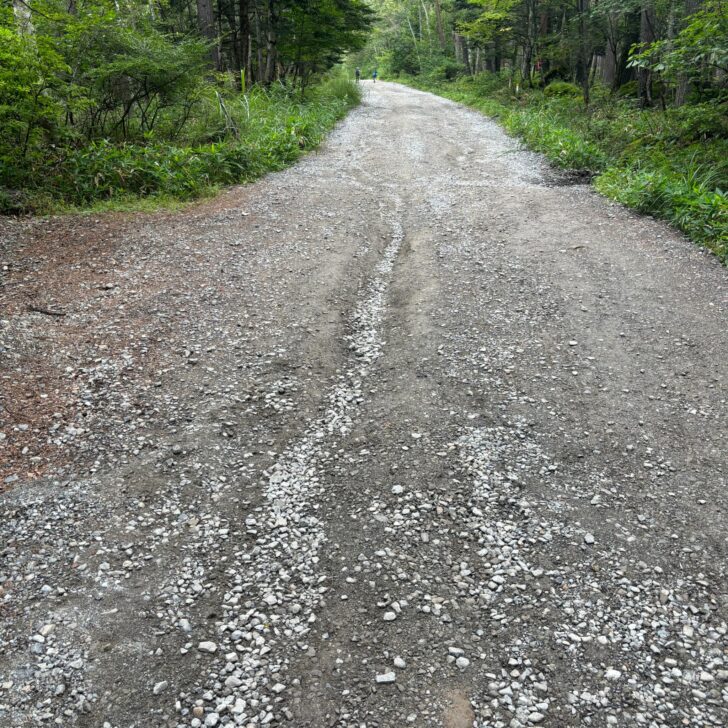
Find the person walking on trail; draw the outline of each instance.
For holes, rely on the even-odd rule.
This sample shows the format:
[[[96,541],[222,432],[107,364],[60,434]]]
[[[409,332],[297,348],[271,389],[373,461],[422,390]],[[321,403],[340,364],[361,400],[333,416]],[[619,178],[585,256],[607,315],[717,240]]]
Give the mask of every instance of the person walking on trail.
[[[360,68],[357,67],[355,70],[355,76],[357,85],[360,81],[361,72]]]
[[[378,74],[377,70],[375,69],[372,74],[372,79],[375,84]]]

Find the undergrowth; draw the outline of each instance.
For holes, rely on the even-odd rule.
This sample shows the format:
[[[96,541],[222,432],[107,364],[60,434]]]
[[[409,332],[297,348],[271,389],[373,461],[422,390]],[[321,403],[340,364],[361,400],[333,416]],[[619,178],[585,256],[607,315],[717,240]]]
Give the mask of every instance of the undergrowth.
[[[327,133],[360,99],[360,90],[343,75],[333,74],[303,95],[279,84],[267,89],[256,87],[246,93],[215,93],[199,100],[191,111],[182,135],[173,141],[150,137],[123,142],[101,139],[78,145],[64,145],[29,158],[22,168],[0,170],[0,212],[47,212],[83,208],[136,209],[188,200],[211,194],[218,187],[252,180],[268,172],[282,169],[319,144]]]
[[[486,73],[449,82],[415,77],[402,80],[411,86],[430,91],[475,108],[496,119],[511,134],[520,138],[531,148],[542,153],[558,167],[593,174],[596,188],[603,194],[638,211],[665,219],[686,233],[693,241],[710,249],[728,266],[728,118],[725,100],[673,108],[639,110],[631,101],[614,97],[605,89],[595,89],[593,103],[587,110],[576,93],[569,93],[568,84],[560,82],[557,88],[521,90],[495,74]]]

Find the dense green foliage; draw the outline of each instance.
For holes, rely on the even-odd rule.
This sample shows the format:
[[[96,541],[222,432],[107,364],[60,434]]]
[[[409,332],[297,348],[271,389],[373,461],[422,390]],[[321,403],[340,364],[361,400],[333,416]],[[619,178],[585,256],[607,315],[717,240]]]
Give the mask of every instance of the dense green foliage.
[[[714,250],[725,262],[728,258],[728,7],[724,0],[372,0],[380,16],[367,47],[352,56],[351,62],[365,69],[377,68],[383,78],[397,78],[479,108],[558,165],[594,177],[598,190],[633,208],[665,218],[685,231],[690,237]]]
[[[728,6],[724,0],[371,0],[379,18],[367,47],[353,56],[352,62],[365,68],[377,67],[383,77],[396,77],[402,74],[424,76],[434,81],[489,71],[499,73],[506,70],[515,86],[543,87],[556,80],[577,84],[587,105],[595,83],[605,85],[615,91],[629,84],[629,93],[641,106],[682,104],[689,100],[699,102],[725,95],[728,90]]]
[[[304,99],[280,86],[267,89],[255,87],[247,93],[226,97],[224,114],[215,98],[200,103],[185,135],[174,139],[118,142],[102,139],[73,148],[57,148],[58,156],[38,158],[28,167],[19,187],[22,193],[0,195],[0,208],[45,210],[62,204],[83,207],[99,201],[125,201],[132,195],[159,195],[166,198],[189,199],[209,193],[217,186],[248,181],[270,171],[281,169],[296,160],[302,152],[319,144],[325,133],[360,99],[358,89],[344,77],[334,76],[313,87]],[[225,133],[225,124],[234,124],[236,133]]]
[[[315,143],[357,98],[357,91],[345,80],[333,77],[322,83],[322,75],[340,61],[344,53],[362,46],[372,13],[360,0],[252,0],[227,4],[225,0],[197,0],[196,7],[170,0],[142,4],[134,1],[121,5],[110,0],[18,0],[11,4],[0,4],[0,211],[41,209],[59,202],[76,205],[132,194],[161,194],[187,198],[213,186],[245,179],[287,163]]]

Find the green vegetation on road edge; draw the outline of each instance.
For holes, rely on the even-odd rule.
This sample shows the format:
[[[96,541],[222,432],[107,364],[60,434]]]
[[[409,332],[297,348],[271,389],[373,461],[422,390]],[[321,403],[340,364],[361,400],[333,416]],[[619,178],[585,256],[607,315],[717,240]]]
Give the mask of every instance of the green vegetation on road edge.
[[[254,87],[244,94],[232,90],[223,96],[214,93],[198,100],[193,119],[187,122],[186,141],[114,142],[102,139],[77,147],[57,147],[54,154],[45,150],[29,159],[25,167],[13,170],[13,185],[0,190],[0,212],[28,212],[43,213],[84,209],[147,209],[209,195],[221,186],[246,182],[290,165],[308,150],[316,147],[341,118],[360,101],[360,89],[341,72],[334,72],[302,96],[299,90],[275,84],[268,88]],[[201,142],[212,130],[220,130],[219,140]],[[9,175],[7,168],[4,177],[7,183]]]
[[[401,82],[470,106],[497,120],[509,133],[521,139],[532,149],[542,153],[558,167],[590,174],[599,192],[631,208],[669,221],[697,243],[713,251],[724,264],[728,264],[728,121],[723,103],[711,102],[664,110],[635,108],[633,103],[610,94],[607,89],[595,88],[590,108],[585,110],[579,87],[563,82],[555,82],[543,89],[518,90],[497,74],[487,72],[450,81],[432,79],[421,76],[400,78]]]

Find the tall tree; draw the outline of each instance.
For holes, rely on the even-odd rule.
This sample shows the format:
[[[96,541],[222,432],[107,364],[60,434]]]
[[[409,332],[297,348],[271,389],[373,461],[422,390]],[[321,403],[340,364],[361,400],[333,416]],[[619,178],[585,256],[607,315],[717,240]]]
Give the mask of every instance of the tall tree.
[[[434,0],[436,21],[437,34],[439,43],[442,50],[446,49],[446,42],[443,23],[441,0]]]
[[[656,38],[656,33],[655,29],[656,21],[655,8],[652,0],[648,0],[643,5],[640,12],[640,44],[642,48],[646,48],[654,42]],[[651,105],[652,101],[652,93],[651,89],[652,77],[651,70],[648,66],[644,65],[639,67],[638,72],[638,95],[640,106],[645,107]]]
[[[200,34],[205,38],[209,45],[209,51],[211,64],[213,69],[217,70],[221,70],[221,59],[218,45],[216,23],[213,9],[212,0],[196,0],[197,10],[197,17]]]

